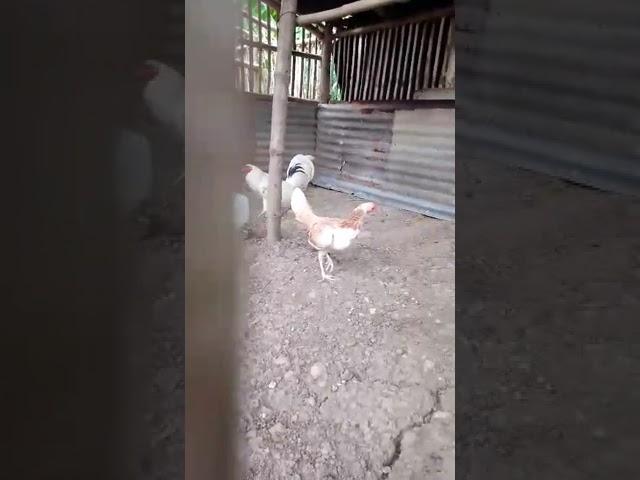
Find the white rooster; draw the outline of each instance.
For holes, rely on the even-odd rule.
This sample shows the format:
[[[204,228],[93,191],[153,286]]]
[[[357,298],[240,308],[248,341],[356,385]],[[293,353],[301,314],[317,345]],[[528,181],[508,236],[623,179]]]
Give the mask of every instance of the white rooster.
[[[305,190],[313,178],[315,170],[313,160],[313,156],[300,154],[293,157],[287,169],[287,175],[285,179],[282,183],[281,211],[283,213],[289,210],[291,205],[291,197],[294,189],[298,188]],[[246,164],[241,171],[246,174],[245,180],[249,188],[261,196],[263,206],[260,216],[264,215],[267,211],[267,203],[268,173],[251,164]]]
[[[145,104],[154,118],[165,127],[169,129],[183,141],[185,137],[185,80],[181,73],[161,62],[154,60],[149,60],[138,70],[138,76],[145,82],[143,97]]]

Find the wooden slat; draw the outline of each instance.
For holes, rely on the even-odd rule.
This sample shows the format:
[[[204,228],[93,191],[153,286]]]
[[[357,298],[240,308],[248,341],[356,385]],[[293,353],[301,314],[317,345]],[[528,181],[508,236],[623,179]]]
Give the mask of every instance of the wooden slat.
[[[237,64],[238,66],[239,64],[240,77],[241,89],[242,91],[246,91],[246,83],[244,61],[244,46],[240,44],[240,51],[239,60],[236,60]]]
[[[345,73],[347,74],[345,78],[345,101],[352,101],[353,69],[354,69],[353,62],[353,47],[356,37],[349,37],[345,45],[346,46],[345,55]]]
[[[261,48],[266,50],[270,50],[274,52],[277,51],[277,47],[268,45],[264,43],[261,44],[257,42],[253,42],[248,40],[243,39],[241,42],[242,45],[251,46],[257,48]],[[321,60],[321,56],[308,53],[307,52],[293,51],[292,54],[302,58]]]
[[[263,43],[254,42],[244,39],[240,42],[244,45],[251,46],[257,48],[261,48],[266,50],[270,50],[273,52],[277,51],[277,47]],[[292,53],[298,57],[319,60],[323,58],[319,55],[315,55],[311,53],[304,52],[300,52],[295,49]]]
[[[352,70],[351,75],[350,100],[353,101],[357,100],[357,92],[356,87],[358,71],[357,66],[357,62],[359,39],[361,37],[353,37],[352,41],[351,52],[351,62]]]
[[[292,51],[292,62],[291,75],[290,92],[290,96],[294,97],[295,95],[296,70],[297,65],[296,64],[296,60],[297,56],[295,55],[296,51]],[[294,44],[295,46],[295,41]]]
[[[317,80],[317,76],[318,64],[316,60],[310,60],[310,61],[313,65],[312,73],[312,77],[313,79],[311,83],[312,87],[312,93],[310,97],[311,101],[317,99],[317,86],[316,82]]]
[[[427,39],[426,35],[428,31],[428,23],[424,22],[419,27],[420,32],[418,37],[419,47],[419,51],[417,61],[415,78],[413,83],[411,86],[411,98],[413,98],[415,91],[419,90],[418,85],[422,85],[421,80],[422,72],[421,68],[425,50],[425,46]]]
[[[369,94],[370,86],[372,82],[371,79],[372,71],[373,57],[375,50],[374,39],[375,41],[375,35],[369,33],[367,43],[367,51],[366,58],[367,60],[365,66],[364,83],[362,96],[363,100],[370,100]]]
[[[311,60],[307,60],[306,65],[307,65],[306,78],[306,98],[309,99],[311,98],[311,90],[310,92],[311,84]],[[311,45],[312,35],[313,34],[309,33],[309,38],[307,44],[307,53],[311,54]]]
[[[406,24],[400,27],[399,41],[398,44],[398,59],[396,72],[394,76],[395,84],[393,90],[393,100],[399,100],[401,99],[399,95],[401,82],[402,78],[402,73],[405,55],[406,47]]]
[[[359,63],[359,86],[357,94],[358,101],[363,101],[363,94],[366,77],[367,54],[368,46],[368,40],[367,36],[362,35],[364,36],[360,36],[360,45],[358,57]]]
[[[442,43],[444,34],[444,23],[445,19],[443,18],[439,20],[436,48],[434,58],[433,66],[431,74],[431,78],[429,86],[431,88],[435,88],[437,83],[437,74],[439,66],[440,60],[440,52],[442,47]]]
[[[389,76],[386,94],[383,99],[385,100],[389,100],[391,99],[394,74],[394,66],[396,54],[398,48],[397,39],[399,33],[399,27],[395,27],[397,28],[392,29],[392,42],[390,48],[391,53],[390,62],[388,66],[388,70]]]
[[[407,58],[405,64],[405,69],[403,77],[402,99],[409,99],[410,85],[413,74],[415,53],[416,53],[416,39],[417,25],[412,23],[409,27],[409,31],[407,39]]]
[[[337,76],[337,81],[341,94],[340,101],[344,100],[344,88],[342,87],[343,83],[344,73],[344,65],[342,61],[343,54],[345,43],[339,39],[336,39],[334,55],[335,55],[335,61]]]
[[[255,23],[260,25],[265,28],[267,27],[267,23],[263,22],[263,21],[253,17]],[[242,13],[243,18],[250,18],[251,16],[248,12],[244,11]]]
[[[433,47],[434,39],[437,29],[437,25],[433,22],[429,24],[430,30],[429,37],[429,41],[427,47],[425,62],[423,81],[420,89],[428,88],[430,76],[431,68],[431,61],[433,53]]]
[[[357,66],[356,71],[354,94],[355,94],[354,100],[360,100],[360,88],[362,73],[362,69],[363,65],[362,58],[363,46],[364,40],[362,36],[357,37],[356,62]]]
[[[378,32],[380,35],[380,50],[377,58],[376,75],[372,100],[378,100],[380,95],[381,81],[382,76],[385,65],[385,55],[388,55],[388,50],[387,46],[389,34],[389,30],[383,30]]]
[[[300,70],[299,75],[300,73],[299,90],[299,96],[300,98],[304,98],[303,91],[304,83],[304,79],[305,59],[301,57],[300,62]],[[303,28],[301,34],[302,35],[301,40],[301,52],[304,52],[304,44],[306,31]]]
[[[373,101],[375,92],[378,72],[379,68],[380,59],[382,52],[382,32],[377,30],[374,34],[374,51],[372,59],[372,66],[371,75],[370,90],[367,97]]]

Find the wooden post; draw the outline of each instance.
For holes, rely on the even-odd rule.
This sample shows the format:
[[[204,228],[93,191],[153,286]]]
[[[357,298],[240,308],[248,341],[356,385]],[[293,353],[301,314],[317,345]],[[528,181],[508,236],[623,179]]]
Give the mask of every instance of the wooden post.
[[[288,89],[290,78],[290,69],[296,19],[297,0],[282,0],[281,4],[277,45],[276,69],[274,76],[274,92],[272,102],[272,107],[269,168],[268,177],[267,208],[267,241],[272,244],[281,240],[281,218],[282,162],[284,153],[288,100]]]
[[[319,96],[320,103],[328,103],[330,99],[330,84],[331,58],[333,43],[333,26],[328,24],[322,41],[321,75],[320,77]]]

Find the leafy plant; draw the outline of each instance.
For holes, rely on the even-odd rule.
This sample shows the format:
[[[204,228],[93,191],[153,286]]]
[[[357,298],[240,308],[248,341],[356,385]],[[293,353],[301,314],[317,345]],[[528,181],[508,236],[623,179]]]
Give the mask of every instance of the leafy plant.
[[[333,103],[342,102],[342,92],[338,80],[337,74],[333,60],[330,64],[330,102]]]

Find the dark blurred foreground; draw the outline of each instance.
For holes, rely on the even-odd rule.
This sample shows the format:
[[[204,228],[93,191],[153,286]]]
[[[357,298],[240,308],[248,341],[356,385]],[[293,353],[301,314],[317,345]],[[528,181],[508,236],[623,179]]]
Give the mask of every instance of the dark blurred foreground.
[[[57,3],[24,2],[5,17],[11,33],[10,79],[16,90],[8,104],[3,196],[4,216],[12,221],[3,237],[3,288],[9,308],[2,312],[4,366],[2,396],[5,400],[2,473],[5,478],[123,479],[148,477],[154,468],[148,461],[149,433],[143,426],[150,396],[149,371],[152,279],[136,253],[141,233],[135,222],[117,217],[114,202],[113,146],[117,131],[130,123],[139,93],[130,76],[133,68],[147,58],[153,23],[149,14],[151,1],[79,2]],[[188,2],[188,113],[186,226],[186,286],[188,290],[186,334],[186,478],[232,478],[230,434],[233,372],[231,335],[234,315],[234,253],[228,211],[231,172],[238,160],[236,132],[243,118],[233,103],[231,2]]]

